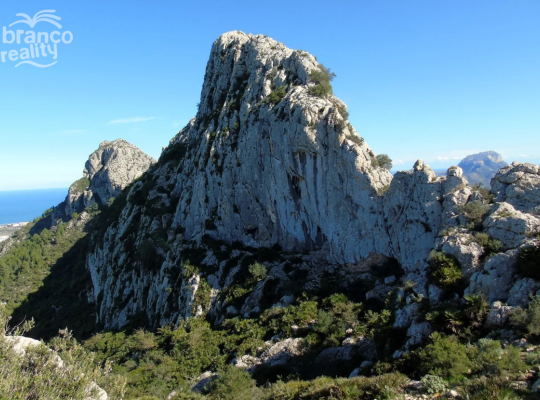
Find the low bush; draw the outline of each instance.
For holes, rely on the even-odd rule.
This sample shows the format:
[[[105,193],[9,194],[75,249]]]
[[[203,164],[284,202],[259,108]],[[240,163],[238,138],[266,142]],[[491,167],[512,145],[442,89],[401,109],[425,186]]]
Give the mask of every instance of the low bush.
[[[253,281],[257,282],[261,281],[265,279],[266,279],[267,275],[268,275],[266,266],[257,262],[249,266],[249,272]]]
[[[525,309],[518,307],[510,313],[510,322],[513,326],[530,335],[540,335],[540,296],[536,295],[537,296],[532,297],[530,302],[527,308]]]
[[[428,394],[441,394],[445,393],[448,389],[448,383],[442,378],[436,375],[431,375],[429,374],[422,377],[421,382],[425,389]]]
[[[482,376],[505,379],[525,371],[527,367],[521,359],[519,349],[512,346],[502,347],[500,341],[485,338],[480,340],[475,344],[461,344],[457,336],[444,336],[438,333],[433,333],[430,337],[432,343],[425,347],[420,354],[422,372],[439,376],[451,381],[461,381],[465,378],[472,378]]]
[[[421,354],[422,363],[421,368],[425,373],[437,375],[447,379],[456,380],[462,380],[469,372],[472,369],[473,365],[468,356],[466,346],[462,345],[456,336],[450,336],[446,337],[434,332],[430,338],[432,343],[425,347]]]
[[[510,385],[510,382],[501,379],[490,377],[478,377],[464,382],[461,392],[463,398],[473,400],[520,400],[524,398],[518,395],[517,395]]]
[[[332,94],[332,87],[330,82],[337,76],[324,66],[325,65],[320,64],[319,68],[311,71],[309,76],[310,80],[314,85],[309,87],[309,93],[314,96],[323,98],[328,96],[328,95]]]
[[[489,304],[485,298],[483,294],[468,294],[463,297],[466,303],[465,314],[470,323],[471,327],[475,328],[480,327],[483,323],[487,315],[489,308]]]
[[[278,89],[273,91],[268,95],[267,100],[269,103],[274,105],[279,103],[286,95],[287,94],[286,87],[281,85]]]
[[[474,200],[476,201],[471,201],[462,206],[458,208],[461,213],[465,216],[474,229],[480,229],[482,221],[489,210],[489,205],[485,204],[478,200]]]
[[[375,168],[379,168],[377,167],[384,168],[388,170],[389,170],[393,167],[392,160],[387,154],[380,154],[375,157],[371,159],[372,166]]]
[[[429,263],[431,268],[430,275],[431,280],[438,286],[442,288],[454,289],[461,283],[463,276],[459,262],[452,256],[439,251],[432,251],[430,254]]]
[[[334,379],[327,377],[318,378],[312,381],[306,381],[292,380],[288,382],[279,381],[271,385],[265,392],[265,398],[269,400],[298,400],[302,399],[317,400],[328,400],[332,399],[349,400],[355,400],[360,399],[364,400],[387,399],[395,398],[399,392],[405,385],[408,380],[405,376],[398,373],[390,373],[377,376],[369,377],[357,377],[350,379],[342,378]]]
[[[532,278],[538,280],[540,279],[540,245],[534,245],[522,248],[521,248],[519,252],[517,262],[514,264],[518,271],[526,277]]]
[[[90,182],[87,178],[82,178],[74,182],[70,187],[70,192],[74,192],[76,194],[81,194],[89,188]]]
[[[254,381],[248,372],[231,365],[228,365],[218,372],[218,378],[211,381],[207,388],[209,394],[209,398],[215,400],[252,400],[257,398],[260,391],[256,386]]]
[[[472,186],[472,189],[479,192],[487,203],[489,204],[493,203],[494,199],[495,196],[492,194],[490,190],[481,183],[477,183]]]

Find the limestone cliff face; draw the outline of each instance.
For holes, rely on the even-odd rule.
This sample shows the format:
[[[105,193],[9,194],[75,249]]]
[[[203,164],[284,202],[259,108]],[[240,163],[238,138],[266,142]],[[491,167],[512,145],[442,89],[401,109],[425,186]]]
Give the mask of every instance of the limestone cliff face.
[[[173,139],[173,143],[185,144],[188,148],[174,191],[180,198],[172,227],[183,226],[186,238],[199,240],[206,231],[213,237],[231,242],[237,240],[255,247],[279,244],[286,250],[313,250],[328,245],[333,258],[344,262],[356,260],[371,252],[388,253],[388,240],[381,211],[381,200],[377,192],[390,183],[391,175],[387,170],[373,167],[371,160],[375,155],[346,120],[344,104],[334,96],[321,98],[310,95],[310,71],[317,70],[319,65],[313,56],[301,51],[294,51],[267,37],[231,32],[220,37],[212,47],[196,119]],[[283,88],[284,97],[274,103],[269,96]]]
[[[212,45],[197,116],[173,138],[158,162],[115,202],[106,230],[95,236],[95,248],[88,254],[87,265],[93,278],[93,297],[99,309],[98,321],[106,328],[119,328],[141,316],[155,326],[207,312],[218,322],[226,315],[250,315],[274,304],[287,304],[292,288],[301,284],[296,275],[306,276],[301,287],[314,288],[323,285],[326,276],[338,277],[343,285],[361,280],[363,287],[370,287],[367,298],[384,297],[395,286],[408,280],[416,281],[415,296],[423,295],[436,304],[443,292],[428,281],[428,260],[431,250],[442,251],[458,259],[471,289],[490,291],[494,281],[487,278],[495,261],[484,262],[484,251],[467,228],[463,207],[470,202],[484,203],[489,216],[502,206],[517,209],[506,225],[497,218],[485,219],[485,228],[505,244],[500,258],[509,259],[539,228],[534,215],[540,202],[535,197],[540,184],[533,166],[516,164],[499,171],[491,186],[499,204],[491,204],[469,186],[461,168],[453,167],[441,178],[419,159],[411,171],[398,172],[394,177],[374,161],[375,154],[347,121],[346,107],[335,95],[315,96],[313,72],[321,69],[315,58],[305,52],[292,50],[265,36],[232,32],[223,35]],[[268,277],[254,288],[241,304],[233,304],[219,295],[237,281],[249,259],[274,252],[281,247],[281,261],[267,261]],[[397,314],[396,327],[410,328],[412,344],[419,332],[430,334],[426,326],[414,327],[419,305],[410,300]],[[379,281],[366,272],[395,260],[404,274]],[[506,298],[518,277],[510,274],[506,282]]]

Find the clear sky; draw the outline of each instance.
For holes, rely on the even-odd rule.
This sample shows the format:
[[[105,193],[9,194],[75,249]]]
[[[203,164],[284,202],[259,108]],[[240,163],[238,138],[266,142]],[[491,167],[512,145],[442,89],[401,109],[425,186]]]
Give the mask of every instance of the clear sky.
[[[66,187],[80,176],[87,157],[103,140],[126,139],[156,158],[167,143],[195,114],[211,44],[220,34],[232,30],[265,34],[293,48],[307,50],[338,75],[333,84],[335,94],[348,104],[351,122],[375,152],[389,154],[398,168],[409,169],[417,158],[423,159],[434,168],[444,168],[457,163],[463,156],[485,150],[498,150],[508,162],[515,160],[540,163],[540,0],[463,0],[441,1],[426,0],[284,1],[150,1],[0,0],[0,28],[31,30],[28,24],[9,25],[18,20],[17,13],[33,15],[42,10],[55,10],[63,31],[73,32],[72,43],[58,43],[56,64],[45,69],[26,64],[14,66],[22,60],[0,62],[0,190]],[[8,44],[1,41],[0,51],[21,50],[28,44]],[[38,22],[32,30],[52,32],[56,28],[48,22]],[[50,53],[47,58],[35,59],[53,61]]]

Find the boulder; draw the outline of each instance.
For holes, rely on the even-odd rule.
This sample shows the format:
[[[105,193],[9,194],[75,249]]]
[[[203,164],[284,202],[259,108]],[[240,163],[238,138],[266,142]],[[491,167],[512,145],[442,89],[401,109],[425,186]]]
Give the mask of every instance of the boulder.
[[[472,293],[483,293],[489,302],[500,301],[505,302],[508,298],[510,290],[514,284],[514,278],[515,270],[513,266],[517,258],[518,250],[510,250],[506,252],[494,255],[487,260],[482,271],[478,271],[472,275],[468,288],[465,290],[465,294]]]
[[[508,306],[519,307],[526,307],[530,301],[530,297],[536,295],[537,291],[540,290],[540,282],[534,280],[530,278],[524,278],[516,281],[515,285],[510,289],[509,296],[507,302]]]
[[[530,214],[527,214],[517,210],[510,203],[500,203],[495,205],[490,215],[483,222],[485,232],[492,238],[500,241],[504,248],[515,248],[522,244],[527,237],[535,234],[540,233],[540,219]]]
[[[501,327],[505,326],[508,322],[510,313],[515,307],[505,305],[499,301],[494,301],[491,306],[486,319],[485,326],[489,328],[494,328]]]

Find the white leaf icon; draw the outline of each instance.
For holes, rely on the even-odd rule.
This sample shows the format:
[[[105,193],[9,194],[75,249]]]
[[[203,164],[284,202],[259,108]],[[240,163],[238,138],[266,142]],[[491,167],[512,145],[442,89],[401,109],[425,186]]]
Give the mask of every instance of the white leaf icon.
[[[15,15],[25,18],[15,22],[9,25],[10,27],[16,24],[23,23],[28,24],[32,29],[38,22],[46,22],[50,23],[54,25],[61,30],[62,27],[57,21],[61,20],[61,18],[57,16],[50,14],[56,12],[56,10],[42,10],[34,15],[33,19],[28,15],[23,13],[19,13]]]

